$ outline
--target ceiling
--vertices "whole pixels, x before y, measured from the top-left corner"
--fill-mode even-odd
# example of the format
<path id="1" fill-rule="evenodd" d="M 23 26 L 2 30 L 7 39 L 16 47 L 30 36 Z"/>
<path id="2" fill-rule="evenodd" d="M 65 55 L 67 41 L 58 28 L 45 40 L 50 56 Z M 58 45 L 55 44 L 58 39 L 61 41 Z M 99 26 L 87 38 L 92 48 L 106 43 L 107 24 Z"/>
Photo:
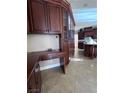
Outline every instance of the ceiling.
<path id="1" fill-rule="evenodd" d="M 66 1 L 70 2 L 73 9 L 86 8 L 96 8 L 97 6 L 97 0 L 68 0 Z"/>
<path id="2" fill-rule="evenodd" d="M 81 26 L 88 25 L 96 25 L 97 21 L 97 0 L 67 0 L 71 5 L 74 17 L 76 24 L 76 26 L 80 26 L 79 25 Z"/>

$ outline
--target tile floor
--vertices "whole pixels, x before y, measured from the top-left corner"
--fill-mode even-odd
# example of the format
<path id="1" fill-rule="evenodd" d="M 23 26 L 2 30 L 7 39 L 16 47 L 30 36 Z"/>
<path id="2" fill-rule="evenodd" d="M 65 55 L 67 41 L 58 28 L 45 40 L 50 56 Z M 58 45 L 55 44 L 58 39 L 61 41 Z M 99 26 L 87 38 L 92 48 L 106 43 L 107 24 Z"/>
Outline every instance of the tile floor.
<path id="1" fill-rule="evenodd" d="M 42 74 L 42 89 L 41 93 L 97 93 L 97 60 L 96 58 L 94 59 L 87 58 L 83 56 L 83 51 L 79 51 L 77 50 L 76 49 L 75 54 L 71 55 L 70 59 L 70 63 L 67 67 L 67 73 L 65 74 L 64 75 L 60 67 L 58 67 L 51 69 L 42 71 L 41 76 Z"/>

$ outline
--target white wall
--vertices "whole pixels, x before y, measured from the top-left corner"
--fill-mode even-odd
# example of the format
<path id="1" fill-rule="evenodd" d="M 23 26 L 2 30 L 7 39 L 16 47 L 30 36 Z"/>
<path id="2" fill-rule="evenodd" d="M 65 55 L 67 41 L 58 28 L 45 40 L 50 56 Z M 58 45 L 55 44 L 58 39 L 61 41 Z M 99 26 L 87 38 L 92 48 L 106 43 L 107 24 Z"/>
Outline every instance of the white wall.
<path id="1" fill-rule="evenodd" d="M 33 35 L 27 35 L 27 52 L 40 51 L 44 51 L 50 48 L 55 49 L 59 49 L 59 36 L 57 35 L 39 35 L 35 34 Z"/>
<path id="2" fill-rule="evenodd" d="M 47 50 L 49 48 L 55 49 L 59 49 L 59 36 L 57 35 L 41 35 L 33 34 L 31 35 L 27 35 L 27 52 L 43 51 Z M 40 69 L 43 70 L 50 68 L 57 67 L 55 66 L 60 66 L 60 59 L 58 58 L 55 59 L 43 61 L 38 62 L 40 63 Z"/>

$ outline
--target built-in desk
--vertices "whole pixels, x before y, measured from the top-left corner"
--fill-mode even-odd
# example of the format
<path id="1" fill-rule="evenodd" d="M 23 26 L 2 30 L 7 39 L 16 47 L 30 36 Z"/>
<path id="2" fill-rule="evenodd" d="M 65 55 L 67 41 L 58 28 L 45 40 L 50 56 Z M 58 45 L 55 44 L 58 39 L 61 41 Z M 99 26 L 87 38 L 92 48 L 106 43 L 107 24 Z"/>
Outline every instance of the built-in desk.
<path id="1" fill-rule="evenodd" d="M 40 61 L 52 59 L 57 58 L 63 58 L 64 59 L 64 55 L 65 53 L 64 52 L 56 51 L 42 51 L 38 52 L 32 52 L 27 54 L 27 78 L 31 77 L 30 76 L 31 71 L 37 62 L 38 63 Z M 65 74 L 65 63 L 63 59 L 63 62 L 61 62 L 61 66 L 62 65 L 64 66 L 63 70 Z"/>
<path id="2" fill-rule="evenodd" d="M 27 53 L 27 83 L 28 91 L 29 93 L 33 93 L 37 92 L 40 93 L 41 89 L 41 80 L 42 82 L 41 77 L 39 63 L 37 62 L 50 59 L 59 58 L 60 58 L 60 62 L 62 69 L 64 73 L 66 72 L 65 69 L 66 64 L 65 57 L 65 52 L 55 51 L 40 51 L 38 52 L 33 52 Z M 37 72 L 36 70 L 37 68 Z"/>

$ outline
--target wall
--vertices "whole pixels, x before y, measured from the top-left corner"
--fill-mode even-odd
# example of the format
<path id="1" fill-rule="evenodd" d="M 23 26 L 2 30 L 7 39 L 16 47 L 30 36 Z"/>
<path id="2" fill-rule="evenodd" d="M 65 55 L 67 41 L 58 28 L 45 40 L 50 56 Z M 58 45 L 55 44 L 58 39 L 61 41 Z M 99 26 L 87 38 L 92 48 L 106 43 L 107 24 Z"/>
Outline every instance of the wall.
<path id="1" fill-rule="evenodd" d="M 44 51 L 50 48 L 55 49 L 59 49 L 59 36 L 58 35 L 37 35 L 33 34 L 35 35 L 28 35 L 27 38 L 27 52 L 40 51 Z M 57 39 L 56 37 L 57 36 Z"/>
<path id="2" fill-rule="evenodd" d="M 59 49 L 59 36 L 57 35 L 40 35 L 35 34 L 31 35 L 27 35 L 27 52 L 43 51 L 44 51 L 50 48 L 55 49 Z M 40 62 L 40 69 L 43 70 L 50 68 L 52 68 L 60 65 L 60 61 L 58 57 L 57 59 L 55 59 L 43 61 Z"/>

